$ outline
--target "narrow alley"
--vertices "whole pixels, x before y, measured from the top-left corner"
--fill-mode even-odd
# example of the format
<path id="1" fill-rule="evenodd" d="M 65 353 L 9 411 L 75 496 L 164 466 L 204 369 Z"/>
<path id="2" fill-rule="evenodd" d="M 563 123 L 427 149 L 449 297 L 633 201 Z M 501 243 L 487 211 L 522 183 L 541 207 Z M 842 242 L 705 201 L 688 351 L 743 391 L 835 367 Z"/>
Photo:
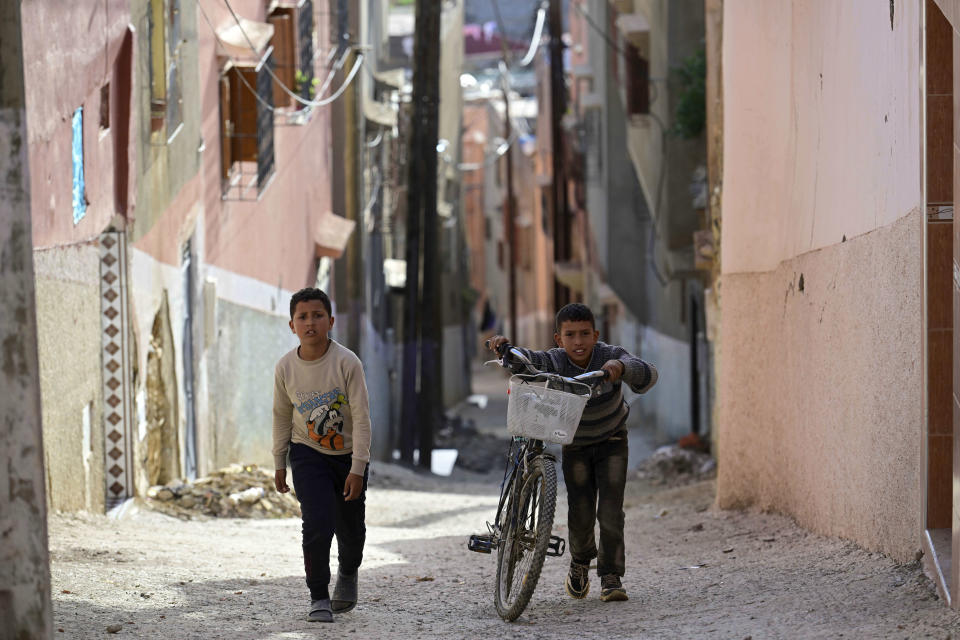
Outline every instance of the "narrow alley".
<path id="1" fill-rule="evenodd" d="M 106 637 L 195 639 L 398 638 L 687 639 L 960 638 L 960 215 L 960 0 L 0 0 L 0 640 Z M 324 584 L 330 528 L 344 535 L 342 576 Z M 496 557 L 468 550 L 469 536 L 515 560 L 495 597 Z M 568 539 L 566 555 L 547 558 L 531 602 L 524 603 L 552 534 Z M 555 462 L 559 495 L 549 529 Z M 362 554 L 357 608 L 351 581 Z M 589 537 L 593 526 L 603 531 L 599 551 Z M 497 352 L 506 368 L 481 366 Z"/>
<path id="2" fill-rule="evenodd" d="M 672 446 L 659 450 L 637 429 L 632 429 L 626 505 L 628 602 L 601 603 L 595 570 L 587 599 L 571 600 L 562 587 L 570 556 L 548 557 L 531 603 L 515 623 L 502 622 L 492 604 L 497 556 L 472 553 L 465 546 L 470 534 L 484 531 L 496 508 L 506 446 L 504 375 L 497 367 L 475 367 L 472 376 L 479 401 L 458 404 L 455 414 L 469 425 L 460 451 L 474 472 L 456 466 L 448 477 L 416 472 L 394 463 L 373 464 L 367 501 L 367 540 L 358 608 L 336 618 L 333 630 L 307 621 L 299 519 L 175 518 L 149 508 L 157 502 L 136 501 L 118 518 L 85 514 L 57 514 L 51 518 L 51 552 L 55 626 L 68 637 L 102 637 L 109 626 L 121 637 L 256 640 L 326 637 L 413 638 L 678 639 L 915 638 L 956 639 L 960 630 L 960 615 L 944 606 L 918 561 L 901 564 L 849 542 L 812 533 L 783 516 L 755 511 L 720 511 L 715 506 L 716 476 L 706 455 L 677 456 Z M 567 504 L 561 475 L 553 533 L 566 538 Z"/>
<path id="3" fill-rule="evenodd" d="M 360 578 L 360 603 L 353 612 L 338 616 L 331 627 L 307 622 L 298 519 L 263 520 L 219 519 L 183 521 L 140 508 L 119 521 L 91 515 L 58 514 L 50 519 L 55 628 L 68 638 L 104 637 L 108 628 L 119 629 L 116 637 L 229 639 L 239 640 L 324 637 L 617 639 L 650 638 L 786 639 L 803 638 L 955 638 L 960 628 L 960 616 L 942 604 L 917 562 L 901 564 L 842 540 L 815 535 L 780 515 L 715 510 L 713 480 L 675 486 L 656 486 L 631 474 L 625 506 L 628 537 L 626 585 L 631 600 L 620 603 L 601 603 L 597 581 L 585 601 L 571 600 L 562 589 L 568 558 L 547 558 L 537 590 L 525 613 L 514 624 L 500 621 L 493 604 L 495 557 L 468 552 L 465 540 L 493 516 L 498 491 L 495 477 L 474 475 L 453 480 L 430 478 L 389 464 L 375 465 L 368 497 L 368 543 Z M 565 495 L 559 496 L 555 534 L 565 535 Z"/>

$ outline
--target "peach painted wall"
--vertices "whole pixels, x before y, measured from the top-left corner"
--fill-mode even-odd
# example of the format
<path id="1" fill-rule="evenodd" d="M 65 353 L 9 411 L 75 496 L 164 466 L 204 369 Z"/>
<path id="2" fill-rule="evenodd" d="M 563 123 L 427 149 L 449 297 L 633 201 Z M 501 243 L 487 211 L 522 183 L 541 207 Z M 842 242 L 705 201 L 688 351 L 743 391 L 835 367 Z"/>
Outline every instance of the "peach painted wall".
<path id="1" fill-rule="evenodd" d="M 722 246 L 724 273 L 773 270 L 782 260 L 849 239 L 895 222 L 919 204 L 921 195 L 920 130 L 920 3 L 896 3 L 892 29 L 889 3 L 816 1 L 769 2 L 762 0 L 741 0 L 724 4 L 723 68 L 725 105 L 724 122 L 725 140 L 731 141 L 724 154 L 724 211 Z"/>
<path id="2" fill-rule="evenodd" d="M 723 21 L 724 133 L 723 219 L 717 387 L 718 504 L 722 507 L 755 507 L 787 513 L 814 531 L 845 537 L 903 560 L 911 560 L 920 546 L 922 484 L 922 348 L 921 3 L 896 3 L 892 19 L 889 4 L 818 1 L 769 2 L 757 0 L 725 3 Z"/>

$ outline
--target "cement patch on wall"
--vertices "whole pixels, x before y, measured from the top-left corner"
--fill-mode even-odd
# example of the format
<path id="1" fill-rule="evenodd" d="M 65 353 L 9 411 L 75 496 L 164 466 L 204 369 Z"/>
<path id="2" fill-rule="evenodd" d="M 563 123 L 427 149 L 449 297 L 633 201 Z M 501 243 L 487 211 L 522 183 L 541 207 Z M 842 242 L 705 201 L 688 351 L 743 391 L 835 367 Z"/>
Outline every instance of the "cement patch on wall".
<path id="1" fill-rule="evenodd" d="M 791 514 L 804 526 L 823 533 L 844 537 L 902 560 L 912 559 L 919 546 L 921 526 L 922 433 L 921 284 L 922 262 L 920 211 L 915 211 L 893 223 L 856 238 L 783 262 L 772 272 L 723 275 L 717 384 L 718 504 L 722 509 L 752 506 Z"/>
<path id="2" fill-rule="evenodd" d="M 219 468 L 233 462 L 256 463 L 268 469 L 273 469 L 272 444 L 272 412 L 275 364 L 282 356 L 298 344 L 297 337 L 289 330 L 288 317 L 262 312 L 219 299 L 217 303 L 217 320 L 218 334 L 216 338 L 217 375 L 211 382 L 212 393 L 209 399 L 216 438 L 215 466 Z"/>
<path id="3" fill-rule="evenodd" d="M 624 348 L 654 365 L 658 371 L 658 381 L 650 391 L 641 395 L 633 393 L 624 385 L 624 394 L 631 410 L 628 422 L 629 427 L 643 429 L 654 442 L 663 443 L 674 441 L 690 433 L 692 428 L 691 409 L 691 372 L 689 344 L 661 333 L 650 327 L 639 325 L 640 343 L 639 347 L 621 343 Z"/>
<path id="4" fill-rule="evenodd" d="M 105 498 L 103 445 L 99 250 L 96 244 L 70 246 L 34 252 L 44 451 L 46 461 L 49 506 L 54 510 L 103 512 Z"/>

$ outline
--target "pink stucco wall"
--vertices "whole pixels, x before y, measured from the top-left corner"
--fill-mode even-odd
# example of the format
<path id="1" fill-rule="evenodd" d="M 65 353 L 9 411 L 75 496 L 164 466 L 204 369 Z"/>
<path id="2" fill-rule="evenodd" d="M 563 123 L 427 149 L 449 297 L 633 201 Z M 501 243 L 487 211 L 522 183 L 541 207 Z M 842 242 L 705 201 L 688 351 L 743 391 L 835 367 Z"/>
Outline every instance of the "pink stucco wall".
<path id="1" fill-rule="evenodd" d="M 72 3 L 25 0 L 22 6 L 22 28 L 23 36 L 33 235 L 34 247 L 48 247 L 81 242 L 96 236 L 108 225 L 113 215 L 120 212 L 114 183 L 125 178 L 129 189 L 133 164 L 132 145 L 126 145 L 126 160 L 117 156 L 117 138 L 133 140 L 133 118 L 120 116 L 125 111 L 128 115 L 133 108 L 131 94 L 118 95 L 117 89 L 124 82 L 116 76 L 118 59 L 126 39 L 135 37 L 128 29 L 130 18 L 129 1 L 107 0 L 95 3 Z M 72 217 L 72 115 L 79 106 L 84 108 L 84 164 L 88 208 L 84 218 L 75 226 Z M 101 87 L 109 82 L 111 86 L 111 126 L 109 130 L 100 130 Z M 119 123 L 127 125 L 124 133 L 119 132 Z M 126 175 L 118 177 L 116 166 Z"/>
<path id="2" fill-rule="evenodd" d="M 274 136 L 276 172 L 258 201 L 221 201 L 221 147 L 219 109 L 219 77 L 224 60 L 217 57 L 215 36 L 206 22 L 198 16 L 199 66 L 202 124 L 202 137 L 205 142 L 200 173 L 183 187 L 160 221 L 135 245 L 166 264 L 179 265 L 184 230 L 190 231 L 202 214 L 205 244 L 204 262 L 290 291 L 313 284 L 315 276 L 315 251 L 314 230 L 321 216 L 330 210 L 331 176 L 329 163 L 330 107 L 317 107 L 307 125 L 275 126 Z M 265 3 L 249 0 L 231 3 L 239 14 L 247 19 L 265 21 Z M 204 5 L 213 23 L 218 29 L 232 24 L 232 18 L 222 5 Z M 322 47 L 329 30 L 324 13 L 318 11 L 314 18 Z"/>
<path id="3" fill-rule="evenodd" d="M 787 513 L 814 530 L 851 539 L 906 561 L 920 548 L 922 490 L 922 241 L 920 3 L 897 3 L 891 25 L 890 4 L 817 1 L 768 2 L 755 0 L 725 3 L 723 48 L 724 148 L 722 260 L 717 388 L 718 503 L 722 507 L 753 506 Z"/>

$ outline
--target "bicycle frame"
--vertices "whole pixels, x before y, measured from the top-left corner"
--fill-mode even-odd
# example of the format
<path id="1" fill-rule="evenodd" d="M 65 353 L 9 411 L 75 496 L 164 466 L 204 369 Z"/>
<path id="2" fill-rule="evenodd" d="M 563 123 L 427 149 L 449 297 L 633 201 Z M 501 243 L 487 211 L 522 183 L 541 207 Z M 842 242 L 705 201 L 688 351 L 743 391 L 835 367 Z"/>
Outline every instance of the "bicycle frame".
<path id="1" fill-rule="evenodd" d="M 515 435 L 508 453 L 508 458 L 503 479 L 500 486 L 501 492 L 494 523 L 487 523 L 488 530 L 494 537 L 495 543 L 499 541 L 499 536 L 504 524 L 501 520 L 501 516 L 504 515 L 504 506 L 511 494 L 518 495 L 521 483 L 516 479 L 525 477 L 531 459 L 540 456 L 546 456 L 556 460 L 551 454 L 544 453 L 544 445 L 542 441 L 523 438 Z M 516 444 L 517 449 L 514 455 L 513 450 Z"/>

